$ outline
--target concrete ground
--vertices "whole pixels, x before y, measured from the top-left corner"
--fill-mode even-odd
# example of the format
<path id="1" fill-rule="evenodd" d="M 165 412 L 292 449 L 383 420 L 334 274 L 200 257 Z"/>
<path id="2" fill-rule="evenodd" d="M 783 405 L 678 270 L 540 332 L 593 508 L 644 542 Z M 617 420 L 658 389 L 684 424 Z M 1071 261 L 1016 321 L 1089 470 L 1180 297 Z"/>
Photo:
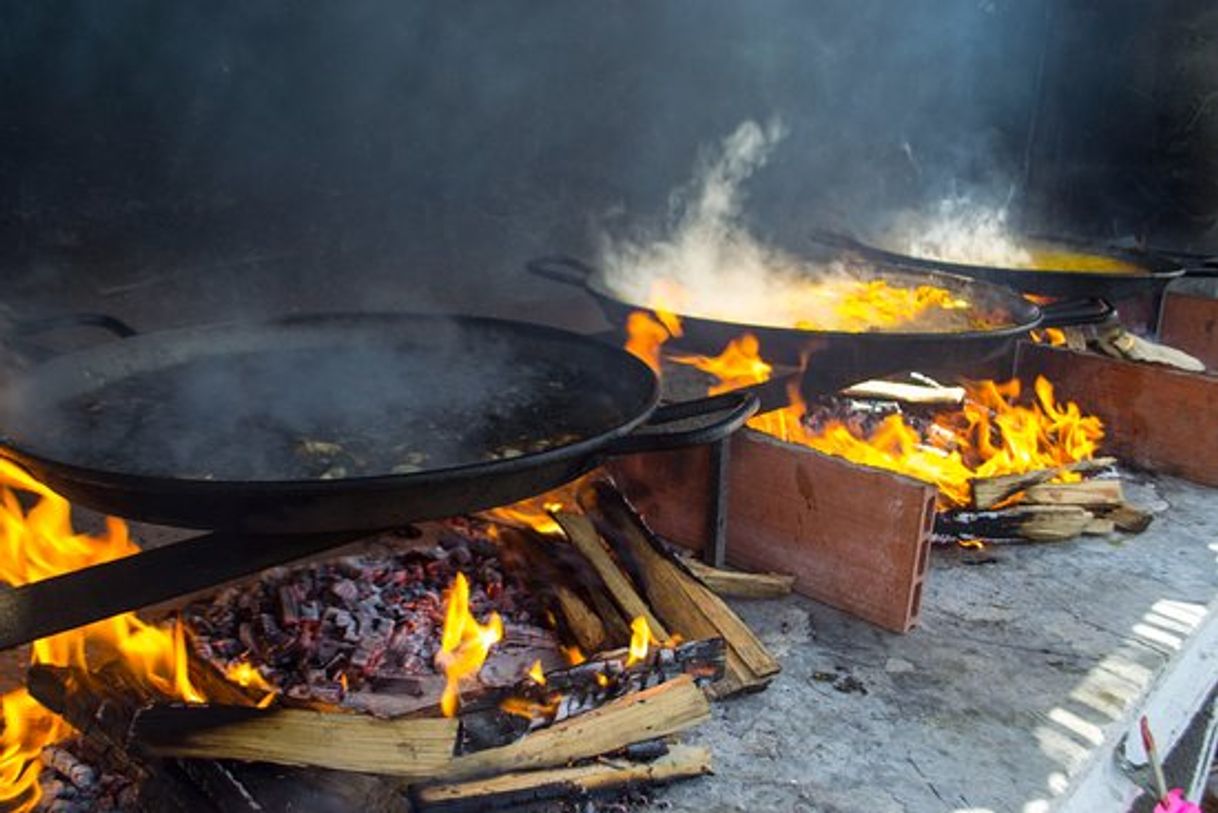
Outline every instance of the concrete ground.
<path id="1" fill-rule="evenodd" d="M 974 565 L 954 551 L 936 550 L 925 594 L 921 626 L 906 636 L 890 634 L 803 598 L 735 604 L 784 664 L 783 674 L 763 693 L 716 705 L 713 719 L 690 738 L 714 749 L 716 776 L 668 788 L 656 800 L 675 812 L 772 811 L 901 813 L 1075 810 L 1125 810 L 1109 789 L 1111 805 L 1066 798 L 1097 781 L 1153 685 L 1165 677 L 1190 646 L 1201 646 L 1218 597 L 1218 492 L 1176 480 L 1156 479 L 1127 488 L 1134 502 L 1159 513 L 1149 530 L 1140 536 L 990 549 L 996 562 Z M 1218 648 L 1200 653 L 1202 669 L 1184 680 L 1202 695 L 1218 680 Z"/>

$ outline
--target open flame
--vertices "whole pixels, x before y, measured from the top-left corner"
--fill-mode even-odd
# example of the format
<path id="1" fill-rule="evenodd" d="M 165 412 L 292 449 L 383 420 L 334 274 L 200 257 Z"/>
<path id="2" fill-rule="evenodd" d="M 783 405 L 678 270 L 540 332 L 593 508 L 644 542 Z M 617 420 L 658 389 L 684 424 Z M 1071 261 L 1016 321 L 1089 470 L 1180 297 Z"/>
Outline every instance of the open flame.
<path id="1" fill-rule="evenodd" d="M 105 532 L 95 535 L 78 533 L 72 528 L 70 503 L 9 461 L 0 460 L 0 580 L 18 586 L 137 553 L 139 549 L 131 540 L 125 523 L 108 517 Z M 206 697 L 190 682 L 184 628 L 178 623 L 159 626 L 143 622 L 133 613 L 126 613 L 34 642 L 32 649 L 33 663 L 77 667 L 89 673 L 111 661 L 121 661 L 127 670 L 158 694 L 190 703 L 205 703 Z M 24 688 L 2 696 L 4 726 L 0 741 L 0 800 L 6 809 L 30 811 L 42 796 L 37 780 L 41 764 L 37 759 L 42 748 L 72 735 L 72 727 L 31 698 Z M 27 511 L 15 492 L 26 492 L 39 498 Z"/>
<path id="2" fill-rule="evenodd" d="M 795 387 L 790 388 L 788 407 L 751 418 L 749 427 L 786 441 L 863 464 L 905 474 L 936 485 L 945 506 L 962 506 L 970 503 L 972 479 L 1030 472 L 1092 458 L 1104 433 L 1100 419 L 1085 415 L 1075 403 L 1058 404 L 1050 381 L 1038 376 L 1031 404 L 1020 404 L 1022 384 L 1017 380 L 1001 383 L 985 381 L 968 384 L 966 400 L 959 409 L 938 414 L 924 429 L 913 426 L 900 413 L 887 416 L 867 435 L 839 420 L 831 420 L 814 429 L 805 424 L 806 407 Z M 731 341 L 719 357 L 681 356 L 672 359 L 713 375 L 718 381 L 708 389 L 711 394 L 768 381 L 772 368 L 762 359 L 759 341 L 750 333 Z M 1059 476 L 1062 481 L 1078 480 L 1078 474 L 1066 472 Z"/>
<path id="3" fill-rule="evenodd" d="M 445 716 L 454 717 L 459 704 L 459 687 L 461 679 L 467 676 L 477 674 L 494 644 L 502 639 L 504 632 L 503 623 L 498 613 L 491 613 L 485 624 L 480 624 L 469 610 L 469 583 L 463 573 L 458 572 L 448 593 L 444 625 L 441 638 L 441 647 L 435 658 L 436 665 L 446 675 L 446 685 L 441 698 L 441 710 Z"/>
<path id="4" fill-rule="evenodd" d="M 636 616 L 631 624 L 632 634 L 627 657 L 626 666 L 629 667 L 644 660 L 647 656 L 650 647 L 662 645 L 660 641 L 654 636 L 644 616 Z"/>
<path id="5" fill-rule="evenodd" d="M 1063 346 L 1067 344 L 1065 332 L 1062 329 L 1049 327 L 1042 330 L 1036 330 L 1030 331 L 1029 336 L 1033 342 L 1055 346 Z"/>

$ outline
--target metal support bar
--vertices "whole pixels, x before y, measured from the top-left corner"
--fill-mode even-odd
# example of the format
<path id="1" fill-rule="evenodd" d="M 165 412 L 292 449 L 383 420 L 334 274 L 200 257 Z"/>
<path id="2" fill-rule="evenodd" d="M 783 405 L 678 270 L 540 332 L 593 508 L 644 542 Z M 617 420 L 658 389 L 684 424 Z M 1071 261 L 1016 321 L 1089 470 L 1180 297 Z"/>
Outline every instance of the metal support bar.
<path id="1" fill-rule="evenodd" d="M 708 523 L 709 537 L 703 551 L 703 560 L 708 564 L 717 568 L 725 567 L 726 560 L 729 478 L 730 450 L 731 436 L 710 445 L 709 487 L 710 491 Z"/>
<path id="2" fill-rule="evenodd" d="M 342 545 L 369 534 L 364 531 L 317 535 L 285 535 L 263 536 L 216 532 L 0 592 L 0 649 L 6 649 L 120 614 L 162 602 Z"/>

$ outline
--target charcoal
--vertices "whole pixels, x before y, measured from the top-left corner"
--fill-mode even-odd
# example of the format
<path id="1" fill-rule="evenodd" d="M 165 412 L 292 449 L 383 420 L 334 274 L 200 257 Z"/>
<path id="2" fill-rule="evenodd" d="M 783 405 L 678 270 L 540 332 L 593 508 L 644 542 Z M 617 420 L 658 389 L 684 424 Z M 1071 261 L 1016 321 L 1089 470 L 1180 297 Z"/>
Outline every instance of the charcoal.
<path id="1" fill-rule="evenodd" d="M 298 567 L 276 568 L 243 585 L 228 588 L 188 606 L 184 615 L 196 654 L 220 667 L 247 657 L 270 681 L 295 701 L 337 702 L 348 691 L 420 692 L 421 678 L 436 677 L 434 661 L 444 620 L 444 594 L 459 571 L 470 579 L 472 611 L 481 619 L 494 610 L 508 622 L 542 626 L 543 609 L 539 600 L 500 560 L 498 547 L 479 520 L 455 520 L 433 527 L 437 545 L 395 549 L 392 539 L 358 554 Z"/>

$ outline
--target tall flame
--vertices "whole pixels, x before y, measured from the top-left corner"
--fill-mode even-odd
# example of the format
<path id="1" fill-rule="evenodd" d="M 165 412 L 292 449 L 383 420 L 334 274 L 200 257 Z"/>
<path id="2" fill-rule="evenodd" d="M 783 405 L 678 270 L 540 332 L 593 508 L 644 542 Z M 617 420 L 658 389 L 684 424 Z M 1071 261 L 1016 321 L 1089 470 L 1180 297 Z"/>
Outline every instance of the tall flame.
<path id="1" fill-rule="evenodd" d="M 970 500 L 972 479 L 1028 472 L 1092 458 L 1103 435 L 1103 425 L 1097 417 L 1083 415 L 1076 403 L 1057 404 L 1051 382 L 1039 376 L 1034 385 L 1035 400 L 1027 406 L 1019 404 L 1021 385 L 1018 379 L 1000 384 L 988 380 L 968 385 L 968 395 L 960 410 L 939 414 L 925 431 L 918 430 L 899 414 L 888 415 L 867 435 L 839 420 L 831 420 L 814 431 L 803 422 L 807 409 L 796 388 L 792 387 L 787 408 L 751 418 L 748 426 L 769 435 L 859 463 L 898 472 L 937 485 L 943 505 L 965 506 Z M 767 381 L 771 375 L 756 338 L 748 334 L 734 341 L 717 357 L 686 356 L 673 359 L 717 376 L 720 383 L 710 389 L 711 393 Z M 1064 473 L 1061 480 L 1078 479 L 1078 474 Z"/>
<path id="2" fill-rule="evenodd" d="M 636 616 L 631 624 L 632 636 L 630 642 L 626 664 L 627 668 L 646 659 L 650 647 L 660 645 L 660 641 L 655 638 L 644 616 Z"/>
<path id="3" fill-rule="evenodd" d="M 9 461 L 0 460 L 0 579 L 15 587 L 130 555 L 139 550 L 129 537 L 127 527 L 119 519 L 107 518 L 105 531 L 97 535 L 78 533 L 72 529 L 70 503 Z M 33 663 L 76 667 L 88 672 L 109 661 L 121 660 L 128 670 L 158 694 L 192 703 L 205 702 L 205 697 L 190 682 L 184 629 L 178 624 L 162 627 L 146 623 L 130 612 L 34 642 L 32 649 Z M 0 737 L 0 800 L 15 810 L 30 811 L 42 796 L 37 780 L 40 764 L 37 758 L 42 748 L 72 734 L 69 725 L 33 700 L 23 688 L 3 695 L 4 730 Z M 39 499 L 26 511 L 15 491 L 31 493 Z"/>
<path id="4" fill-rule="evenodd" d="M 480 624 L 469 610 L 469 584 L 463 573 L 458 572 L 449 591 L 440 650 L 436 655 L 435 663 L 446 675 L 446 684 L 441 700 L 441 709 L 444 715 L 450 717 L 455 715 L 459 702 L 459 685 L 462 678 L 477 673 L 486 659 L 491 647 L 503 638 L 503 623 L 498 613 L 492 613 L 485 624 Z"/>

